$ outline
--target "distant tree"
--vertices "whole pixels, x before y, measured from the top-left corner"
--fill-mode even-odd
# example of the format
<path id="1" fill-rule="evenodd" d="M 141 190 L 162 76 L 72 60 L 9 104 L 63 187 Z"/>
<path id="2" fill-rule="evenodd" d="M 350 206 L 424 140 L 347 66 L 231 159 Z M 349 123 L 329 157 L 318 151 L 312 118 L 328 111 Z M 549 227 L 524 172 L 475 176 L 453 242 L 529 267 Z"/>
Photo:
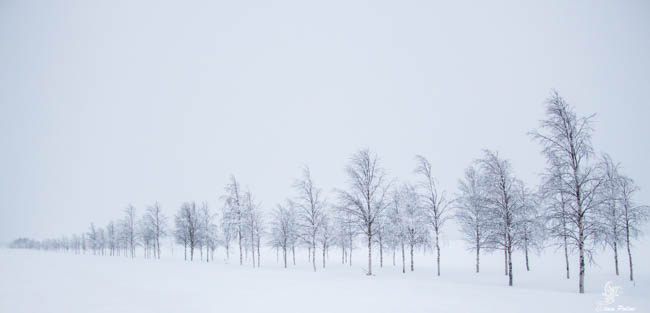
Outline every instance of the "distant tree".
<path id="1" fill-rule="evenodd" d="M 544 200 L 543 205 L 545 212 L 543 215 L 547 235 L 552 239 L 555 244 L 563 249 L 565 262 L 566 278 L 570 280 L 569 252 L 574 246 L 570 244 L 570 234 L 575 233 L 575 225 L 571 223 L 570 208 L 570 196 L 562 185 L 560 173 L 556 172 L 557 168 L 544 175 L 544 181 L 541 186 L 540 191 Z"/>
<path id="2" fill-rule="evenodd" d="M 630 281 L 634 281 L 633 270 L 633 266 L 631 250 L 631 240 L 635 239 L 642 233 L 641 230 L 642 225 L 647 222 L 649 216 L 648 211 L 648 206 L 636 204 L 633 198 L 639 189 L 631 178 L 623 175 L 619 175 L 620 198 L 623 210 L 622 221 L 622 225 L 624 229 L 624 238 L 627 250 L 629 263 Z"/>
<path id="3" fill-rule="evenodd" d="M 189 238 L 187 222 L 184 216 L 183 207 L 181 207 L 175 216 L 174 221 L 175 228 L 174 229 L 174 237 L 177 244 L 182 244 L 184 247 L 184 260 L 188 261 L 187 260 L 187 247 L 189 242 Z"/>
<path id="4" fill-rule="evenodd" d="M 318 233 L 317 240 L 321 248 L 322 252 L 322 264 L 324 269 L 326 266 L 326 257 L 328 252 L 329 246 L 334 242 L 333 233 L 333 227 L 329 217 L 327 214 L 324 214 L 322 219 L 320 228 Z"/>
<path id="5" fill-rule="evenodd" d="M 482 249 L 487 249 L 490 229 L 486 190 L 487 188 L 485 179 L 478 168 L 474 166 L 470 166 L 465 171 L 464 178 L 459 181 L 459 187 L 460 193 L 454 203 L 457 209 L 455 217 L 465 241 L 476 254 L 476 274 L 480 269 L 480 253 Z"/>
<path id="6" fill-rule="evenodd" d="M 232 213 L 228 205 L 222 207 L 222 212 L 220 221 L 221 237 L 221 241 L 226 251 L 226 260 L 229 260 L 230 252 L 230 243 L 232 242 L 233 238 L 237 236 L 236 232 L 237 228 L 235 223 L 235 219 L 231 215 Z"/>
<path id="7" fill-rule="evenodd" d="M 128 205 L 124 210 L 125 215 L 122 221 L 122 230 L 127 243 L 131 258 L 135 258 L 135 252 L 137 243 L 136 224 L 136 209 L 132 205 Z"/>
<path id="8" fill-rule="evenodd" d="M 92 224 L 91 222 L 88 233 L 88 238 L 90 245 L 91 248 L 93 252 L 93 256 L 97 254 L 98 242 L 98 237 L 96 229 L 93 222 Z"/>
<path id="9" fill-rule="evenodd" d="M 144 214 L 138 222 L 136 228 L 136 232 L 140 242 L 143 248 L 143 253 L 145 258 L 152 258 L 152 250 L 155 251 L 153 248 L 154 235 L 153 234 L 152 221 L 150 221 L 150 215 Z"/>
<path id="10" fill-rule="evenodd" d="M 230 176 L 230 181 L 225 188 L 226 193 L 222 198 L 224 199 L 227 213 L 224 214 L 224 218 L 228 219 L 227 223 L 229 227 L 233 227 L 237 237 L 239 249 L 240 265 L 243 265 L 243 233 L 245 224 L 244 215 L 244 208 L 242 203 L 243 199 L 242 191 L 239 183 L 233 175 Z"/>
<path id="11" fill-rule="evenodd" d="M 200 216 L 200 227 L 201 241 L 206 248 L 206 262 L 209 262 L 210 256 L 213 252 L 216 247 L 217 237 L 217 225 L 215 224 L 215 220 L 216 216 L 210 209 L 207 202 L 203 202 L 201 206 L 199 214 Z"/>
<path id="12" fill-rule="evenodd" d="M 285 205 L 278 204 L 276 209 L 273 212 L 271 222 L 271 239 L 275 246 L 282 248 L 284 268 L 287 268 L 287 255 L 290 248 L 291 241 L 297 232 L 296 214 L 292 201 L 287 200 Z"/>
<path id="13" fill-rule="evenodd" d="M 402 272 L 405 273 L 405 257 L 404 244 L 408 245 L 410 257 L 410 270 L 414 272 L 414 249 L 428 244 L 430 235 L 427 225 L 430 221 L 425 208 L 422 205 L 421 198 L 415 187 L 409 184 L 402 184 L 393 194 L 392 204 L 388 212 L 388 219 L 393 226 L 393 231 L 398 232 L 394 235 L 398 237 L 402 252 Z"/>
<path id="14" fill-rule="evenodd" d="M 194 250 L 200 240 L 199 235 L 199 225 L 200 227 L 199 215 L 197 211 L 196 204 L 193 200 L 192 202 L 187 202 L 182 204 L 180 210 L 180 214 L 182 221 L 181 226 L 185 227 L 186 229 L 185 233 L 187 234 L 187 243 L 190 249 L 190 261 L 193 261 Z"/>
<path id="15" fill-rule="evenodd" d="M 298 219 L 303 233 L 302 237 L 308 245 L 311 253 L 311 259 L 314 271 L 316 271 L 316 263 L 315 256 L 316 250 L 317 236 L 324 218 L 325 202 L 321 195 L 321 190 L 314 185 L 309 168 L 305 166 L 302 170 L 302 177 L 294 182 L 294 187 L 297 192 L 295 203 L 298 210 Z"/>
<path id="16" fill-rule="evenodd" d="M 156 258 L 160 259 L 161 250 L 160 245 L 160 239 L 166 237 L 168 229 L 167 222 L 167 218 L 162 211 L 160 206 L 157 201 L 153 205 L 148 207 L 146 214 L 148 216 L 147 221 L 150 223 L 149 227 L 152 231 L 153 235 L 154 253 Z"/>
<path id="17" fill-rule="evenodd" d="M 619 164 L 615 163 L 608 154 L 604 154 L 601 161 L 602 181 L 602 203 L 600 207 L 600 212 L 603 223 L 604 236 L 603 237 L 605 244 L 611 247 L 614 253 L 614 260 L 615 274 L 619 276 L 618 245 L 624 242 L 624 238 L 623 209 L 621 208 L 620 189 Z"/>
<path id="18" fill-rule="evenodd" d="M 117 245 L 117 235 L 114 221 L 110 221 L 106 227 L 107 233 L 107 243 L 109 251 L 109 255 L 113 257 L 116 253 Z"/>
<path id="19" fill-rule="evenodd" d="M 347 262 L 352 267 L 352 252 L 355 246 L 355 242 L 359 233 L 359 228 L 356 222 L 354 217 L 345 209 L 339 208 L 338 213 L 335 218 L 337 226 L 337 235 L 339 244 L 342 249 L 342 263 L 344 264 Z"/>
<path id="20" fill-rule="evenodd" d="M 540 201 L 538 199 L 538 195 L 533 192 L 522 183 L 517 185 L 517 197 L 519 208 L 519 221 L 517 238 L 520 238 L 520 246 L 524 251 L 526 270 L 530 272 L 529 257 L 529 252 L 532 250 L 539 252 L 543 249 L 545 234 L 543 219 L 538 210 Z"/>

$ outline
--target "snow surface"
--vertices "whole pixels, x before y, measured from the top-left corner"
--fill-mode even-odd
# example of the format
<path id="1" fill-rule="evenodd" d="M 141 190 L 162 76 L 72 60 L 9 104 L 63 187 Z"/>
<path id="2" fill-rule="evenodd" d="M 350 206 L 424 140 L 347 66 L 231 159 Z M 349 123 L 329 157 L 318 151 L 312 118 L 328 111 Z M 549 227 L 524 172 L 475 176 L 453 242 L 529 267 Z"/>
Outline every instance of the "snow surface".
<path id="1" fill-rule="evenodd" d="M 613 257 L 609 251 L 601 253 L 597 264 L 587 267 L 586 294 L 577 294 L 577 257 L 572 256 L 572 279 L 564 279 L 562 254 L 549 249 L 543 256 L 531 255 L 532 271 L 526 273 L 521 252 L 515 255 L 514 287 L 508 287 L 503 267 L 503 254 L 498 252 L 482 255 L 481 274 L 474 274 L 473 253 L 464 250 L 461 242 L 450 241 L 442 249 L 442 277 L 434 277 L 434 256 L 430 253 L 418 253 L 415 260 L 416 270 L 402 275 L 398 257 L 398 266 L 392 266 L 392 253 L 386 253 L 384 267 L 380 268 L 376 258 L 374 276 L 368 277 L 363 272 L 366 250 L 359 248 L 354 251 L 352 267 L 341 264 L 340 254 L 332 248 L 326 270 L 322 269 L 321 256 L 317 254 L 318 272 L 314 273 L 307 261 L 307 250 L 300 250 L 297 256 L 298 265 L 285 269 L 276 261 L 275 250 L 262 251 L 262 268 L 252 268 L 250 262 L 241 267 L 232 254 L 230 264 L 224 261 L 223 250 L 218 252 L 213 263 L 182 261 L 182 249 L 175 247 L 173 257 L 168 249 L 161 260 L 142 259 L 141 254 L 135 259 L 26 250 L 0 249 L 0 312 L 275 312 L 498 312 L 502 313 L 539 312 L 595 312 L 605 283 L 609 280 L 623 288 L 612 307 L 624 306 L 640 312 L 650 312 L 650 270 L 647 251 L 636 249 L 636 284 L 627 281 L 627 256 L 621 256 L 621 277 L 613 274 Z M 648 247 L 647 241 L 637 244 L 641 247 Z"/>

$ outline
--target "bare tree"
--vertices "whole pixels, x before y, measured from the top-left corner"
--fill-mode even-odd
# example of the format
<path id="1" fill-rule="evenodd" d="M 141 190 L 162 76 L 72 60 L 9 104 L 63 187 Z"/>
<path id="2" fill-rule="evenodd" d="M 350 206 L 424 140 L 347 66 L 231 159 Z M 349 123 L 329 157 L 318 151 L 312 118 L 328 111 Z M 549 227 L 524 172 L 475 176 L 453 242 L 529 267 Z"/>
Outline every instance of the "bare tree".
<path id="1" fill-rule="evenodd" d="M 222 209 L 220 224 L 221 234 L 221 243 L 224 247 L 226 251 L 226 259 L 228 262 L 230 255 L 230 243 L 232 242 L 233 238 L 237 236 L 237 228 L 235 223 L 235 219 L 231 216 L 232 212 L 227 204 Z"/>
<path id="2" fill-rule="evenodd" d="M 228 218 L 228 226 L 233 227 L 238 241 L 240 265 L 243 265 L 243 245 L 242 245 L 244 226 L 244 212 L 242 191 L 238 182 L 235 177 L 231 174 L 230 181 L 225 188 L 226 193 L 223 197 L 227 212 L 224 216 L 224 218 Z"/>
<path id="3" fill-rule="evenodd" d="M 297 192 L 295 203 L 298 209 L 298 215 L 301 226 L 304 233 L 303 238 L 308 245 L 311 252 L 311 259 L 314 271 L 316 271 L 316 262 L 315 258 L 316 250 L 317 236 L 321 226 L 324 215 L 325 201 L 321 196 L 321 190 L 314 185 L 309 168 L 305 166 L 302 170 L 302 178 L 295 181 L 294 186 Z"/>
<path id="4" fill-rule="evenodd" d="M 271 223 L 271 229 L 272 243 L 282 249 L 284 268 L 287 268 L 287 255 L 290 248 L 291 241 L 297 231 L 296 226 L 296 214 L 293 203 L 289 199 L 285 205 L 278 204 L 276 209 L 273 211 Z"/>
<path id="5" fill-rule="evenodd" d="M 214 222 L 216 216 L 210 209 L 207 202 L 203 202 L 200 208 L 199 216 L 200 220 L 199 225 L 201 241 L 206 248 L 206 262 L 209 262 L 211 253 L 210 250 L 214 251 L 216 244 L 217 236 L 216 238 L 217 230 L 217 226 Z"/>
<path id="6" fill-rule="evenodd" d="M 322 265 L 324 269 L 326 266 L 326 260 L 329 247 L 333 241 L 333 227 L 330 218 L 327 214 L 324 214 L 322 219 L 320 228 L 318 232 L 317 240 L 322 250 Z"/>
<path id="7" fill-rule="evenodd" d="M 633 180 L 623 175 L 619 175 L 620 198 L 622 203 L 623 214 L 622 218 L 624 230 L 624 235 L 628 256 L 629 263 L 630 281 L 634 281 L 633 270 L 633 266 L 631 250 L 631 240 L 637 238 L 641 233 L 641 227 L 648 219 L 648 206 L 635 204 L 633 197 L 639 189 L 636 185 Z"/>
<path id="8" fill-rule="evenodd" d="M 88 235 L 88 239 L 93 252 L 93 256 L 97 254 L 98 243 L 97 245 L 98 237 L 97 232 L 93 222 L 91 223 L 89 227 Z"/>
<path id="9" fill-rule="evenodd" d="M 163 213 L 157 201 L 153 205 L 148 207 L 146 215 L 149 217 L 147 219 L 150 224 L 149 226 L 152 230 L 154 243 L 154 253 L 157 258 L 160 259 L 161 250 L 160 245 L 160 239 L 167 235 L 167 217 Z"/>
<path id="10" fill-rule="evenodd" d="M 368 240 L 368 264 L 367 275 L 372 275 L 372 245 L 375 228 L 375 223 L 382 215 L 388 203 L 386 196 L 390 184 L 386 180 L 386 174 L 384 169 L 380 165 L 378 157 L 367 149 L 356 152 L 351 158 L 346 170 L 348 177 L 349 190 L 339 190 L 339 196 L 342 203 L 340 207 L 346 213 L 350 214 L 355 223 L 366 236 Z"/>
<path id="11" fill-rule="evenodd" d="M 122 222 L 122 227 L 131 257 L 133 258 L 135 257 L 135 253 L 137 241 L 136 226 L 136 209 L 132 205 L 128 205 L 124 210 L 125 216 Z"/>
<path id="12" fill-rule="evenodd" d="M 175 216 L 174 221 L 175 222 L 174 237 L 177 244 L 182 244 L 184 247 L 184 260 L 187 261 L 187 247 L 189 242 L 189 238 L 187 222 L 184 216 L 183 207 L 181 207 Z"/>
<path id="13" fill-rule="evenodd" d="M 569 243 L 569 235 L 575 231 L 574 224 L 570 222 L 570 211 L 569 207 L 570 203 L 570 195 L 567 194 L 565 189 L 561 187 L 561 175 L 554 171 L 558 168 L 552 168 L 553 172 L 544 174 L 544 181 L 540 189 L 540 193 L 545 201 L 543 201 L 543 205 L 545 212 L 543 215 L 546 226 L 546 232 L 549 237 L 554 240 L 555 244 L 563 249 L 565 262 L 566 278 L 570 280 L 569 248 L 575 247 Z"/>
<path id="14" fill-rule="evenodd" d="M 200 240 L 199 235 L 199 231 L 200 223 L 198 214 L 196 204 L 193 200 L 192 202 L 187 202 L 182 204 L 180 208 L 180 215 L 182 222 L 180 225 L 186 228 L 185 234 L 187 235 L 187 243 L 190 249 L 190 261 L 193 261 L 194 250 Z"/>
<path id="15" fill-rule="evenodd" d="M 601 209 L 602 220 L 604 224 L 604 243 L 612 248 L 614 255 L 614 260 L 615 274 L 619 276 L 618 245 L 623 242 L 624 235 L 623 216 L 623 211 L 621 207 L 620 194 L 619 164 L 615 163 L 607 153 L 602 156 L 601 167 L 603 175 L 603 183 L 602 194 L 604 198 L 602 202 Z"/>
<path id="16" fill-rule="evenodd" d="M 508 275 L 509 286 L 513 286 L 513 277 L 512 254 L 519 242 L 518 229 L 521 220 L 520 213 L 521 206 L 517 202 L 517 190 L 518 186 L 521 182 L 515 178 L 509 161 L 501 158 L 497 152 L 485 150 L 483 158 L 478 161 L 485 176 L 486 197 L 490 221 L 489 241 L 492 246 L 504 249 L 506 274 Z"/>
<path id="17" fill-rule="evenodd" d="M 416 156 L 417 164 L 415 172 L 420 175 L 421 179 L 419 186 L 422 191 L 422 196 L 423 206 L 428 217 L 429 222 L 433 230 L 435 238 L 434 243 L 437 255 L 437 276 L 440 276 L 440 247 L 439 238 L 443 227 L 446 221 L 449 219 L 448 210 L 450 206 L 450 202 L 446 200 L 444 191 L 439 190 L 435 179 L 433 176 L 431 165 L 427 159 L 422 156 Z"/>
<path id="18" fill-rule="evenodd" d="M 548 167 L 547 172 L 552 175 L 557 175 L 555 190 L 561 190 L 562 194 L 567 195 L 569 201 L 567 218 L 575 227 L 567 228 L 568 232 L 567 236 L 577 248 L 579 253 L 579 293 L 584 293 L 585 257 L 591 256 L 591 251 L 586 245 L 587 241 L 597 242 L 601 227 L 598 218 L 598 208 L 599 204 L 598 191 L 601 185 L 601 180 L 596 167 L 588 163 L 594 151 L 591 142 L 593 116 L 583 117 L 578 117 L 571 106 L 554 90 L 551 96 L 546 103 L 546 119 L 541 121 L 539 129 L 530 134 L 542 145 L 542 153 L 546 156 Z"/>
<path id="19" fill-rule="evenodd" d="M 352 252 L 354 248 L 354 244 L 357 237 L 359 233 L 358 227 L 352 215 L 347 212 L 346 210 L 339 208 L 338 213 L 335 218 L 337 227 L 337 241 L 342 249 L 342 264 L 348 263 L 352 267 Z"/>
<path id="20" fill-rule="evenodd" d="M 117 236 L 116 232 L 115 223 L 111 220 L 106 227 L 107 233 L 107 243 L 109 251 L 109 256 L 114 256 L 116 251 L 117 245 Z"/>
<path id="21" fill-rule="evenodd" d="M 405 256 L 404 245 L 407 244 L 409 248 L 410 260 L 410 270 L 414 272 L 414 249 L 429 243 L 429 238 L 430 234 L 427 227 L 429 221 L 429 217 L 425 209 L 422 205 L 422 199 L 415 187 L 409 184 L 402 184 L 393 194 L 392 204 L 388 212 L 389 220 L 393 226 L 392 230 L 397 233 L 395 234 L 399 239 L 402 252 L 402 272 L 405 273 Z"/>
<path id="22" fill-rule="evenodd" d="M 154 242 L 154 233 L 152 225 L 153 223 L 150 219 L 151 217 L 145 213 L 138 221 L 137 226 L 137 234 L 143 248 L 143 253 L 145 258 L 151 258 L 151 252 L 155 251 Z"/>
<path id="23" fill-rule="evenodd" d="M 540 201 L 538 201 L 538 195 L 534 193 L 521 182 L 517 187 L 518 196 L 517 197 L 519 208 L 519 219 L 518 232 L 517 236 L 520 240 L 521 249 L 524 251 L 526 270 L 530 272 L 529 254 L 531 250 L 538 252 L 543 249 L 543 245 L 545 233 L 543 219 L 538 210 Z"/>
<path id="24" fill-rule="evenodd" d="M 489 215 L 486 197 L 486 182 L 479 169 L 474 166 L 470 166 L 465 172 L 464 178 L 460 180 L 459 184 L 460 194 L 456 199 L 455 204 L 457 211 L 455 216 L 458 223 L 464 239 L 476 254 L 476 271 L 478 274 L 480 267 L 480 251 L 488 247 L 488 239 L 490 238 Z"/>

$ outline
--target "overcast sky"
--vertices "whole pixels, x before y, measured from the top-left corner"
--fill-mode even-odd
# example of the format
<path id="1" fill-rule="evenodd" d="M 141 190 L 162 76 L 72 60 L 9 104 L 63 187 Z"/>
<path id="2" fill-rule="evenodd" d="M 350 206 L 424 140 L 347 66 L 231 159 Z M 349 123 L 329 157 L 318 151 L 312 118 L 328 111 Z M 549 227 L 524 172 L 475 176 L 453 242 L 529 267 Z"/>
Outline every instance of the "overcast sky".
<path id="1" fill-rule="evenodd" d="M 512 162 L 517 174 L 533 186 L 545 165 L 538 146 L 527 135 L 543 116 L 543 104 L 553 87 L 583 115 L 597 113 L 594 143 L 597 152 L 608 151 L 640 185 L 639 200 L 650 204 L 649 140 L 650 92 L 650 5 L 648 1 L 537 1 L 527 5 L 520 1 L 450 1 L 446 4 L 433 1 L 220 1 L 0 1 L 0 242 L 20 236 L 43 238 L 86 231 L 90 222 L 103 226 L 111 219 L 121 218 L 123 208 L 131 202 L 142 214 L 146 206 L 158 200 L 170 217 L 184 200 L 208 201 L 213 208 L 221 208 L 220 196 L 230 174 L 234 174 L 268 209 L 292 194 L 291 184 L 303 163 L 311 167 L 314 179 L 326 192 L 345 185 L 344 167 L 350 155 L 364 146 L 377 152 L 391 176 L 412 181 L 415 153 L 428 157 L 443 188 L 454 194 L 463 171 L 485 148 L 496 149 Z"/>

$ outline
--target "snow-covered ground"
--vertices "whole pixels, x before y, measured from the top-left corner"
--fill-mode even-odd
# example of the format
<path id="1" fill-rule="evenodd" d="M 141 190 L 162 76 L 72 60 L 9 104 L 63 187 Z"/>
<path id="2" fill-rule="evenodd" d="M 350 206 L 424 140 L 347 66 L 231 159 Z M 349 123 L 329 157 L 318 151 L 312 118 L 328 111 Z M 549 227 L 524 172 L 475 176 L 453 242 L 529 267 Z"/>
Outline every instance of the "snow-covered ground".
<path id="1" fill-rule="evenodd" d="M 565 280 L 561 254 L 548 250 L 544 256 L 531 256 L 532 272 L 526 272 L 521 254 L 515 254 L 515 287 L 508 287 L 503 271 L 503 254 L 495 253 L 482 256 L 481 273 L 475 275 L 472 253 L 463 250 L 462 243 L 451 241 L 442 250 L 442 277 L 434 277 L 434 260 L 432 254 L 416 254 L 416 272 L 400 273 L 401 267 L 392 265 L 392 253 L 387 253 L 383 269 L 375 262 L 376 276 L 368 277 L 363 274 L 365 249 L 354 250 L 352 267 L 342 264 L 338 253 L 332 250 L 326 270 L 321 269 L 321 259 L 318 254 L 318 272 L 314 273 L 307 262 L 306 249 L 297 255 L 299 265 L 284 269 L 277 263 L 274 250 L 262 254 L 262 268 L 252 268 L 251 264 L 237 265 L 234 257 L 228 265 L 220 251 L 216 262 L 186 262 L 182 260 L 182 250 L 175 248 L 173 257 L 168 250 L 162 260 L 70 254 L 23 250 L 0 249 L 0 312 L 257 312 L 501 312 L 595 312 L 599 301 L 603 301 L 602 291 L 607 280 L 623 288 L 609 308 L 635 308 L 637 312 L 650 312 L 650 267 L 647 250 L 637 249 L 635 259 L 636 284 L 628 283 L 627 257 L 621 256 L 621 277 L 613 275 L 612 257 L 609 252 L 601 253 L 597 265 L 588 266 L 585 295 L 577 294 L 576 257 L 572 257 L 572 279 Z M 637 246 L 648 247 L 646 240 Z"/>

